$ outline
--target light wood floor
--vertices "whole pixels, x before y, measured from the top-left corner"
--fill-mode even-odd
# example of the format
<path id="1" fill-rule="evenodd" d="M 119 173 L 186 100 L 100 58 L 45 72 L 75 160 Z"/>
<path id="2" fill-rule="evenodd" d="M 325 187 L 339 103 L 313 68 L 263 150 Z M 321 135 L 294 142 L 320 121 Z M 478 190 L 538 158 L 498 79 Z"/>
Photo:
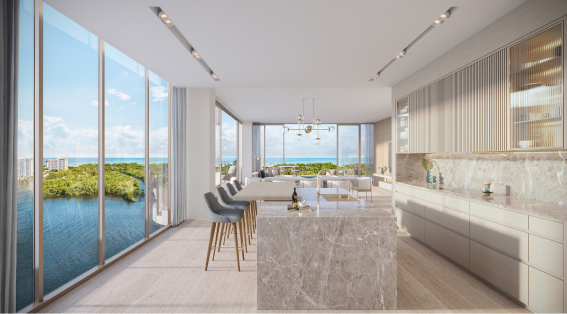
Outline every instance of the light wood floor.
<path id="1" fill-rule="evenodd" d="M 248 248 L 245 261 L 241 261 L 241 272 L 236 271 L 234 247 L 222 247 L 214 261 L 210 262 L 208 272 L 204 270 L 210 223 L 203 221 L 188 221 L 168 231 L 45 308 L 41 312 L 139 312 L 143 313 L 158 312 L 256 312 L 256 273 L 255 269 L 256 249 L 256 238 Z M 398 230 L 398 312 L 529 312 L 487 285 Z M 391 192 L 376 187 L 373 193 L 373 203 L 390 207 Z"/>

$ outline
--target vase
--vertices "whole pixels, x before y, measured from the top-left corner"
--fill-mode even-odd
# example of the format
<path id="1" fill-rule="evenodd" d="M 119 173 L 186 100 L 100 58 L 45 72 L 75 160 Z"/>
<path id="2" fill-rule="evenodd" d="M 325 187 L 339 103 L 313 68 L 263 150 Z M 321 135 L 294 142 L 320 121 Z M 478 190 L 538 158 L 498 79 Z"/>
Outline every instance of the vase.
<path id="1" fill-rule="evenodd" d="M 426 183 L 431 183 L 431 171 L 426 171 Z"/>

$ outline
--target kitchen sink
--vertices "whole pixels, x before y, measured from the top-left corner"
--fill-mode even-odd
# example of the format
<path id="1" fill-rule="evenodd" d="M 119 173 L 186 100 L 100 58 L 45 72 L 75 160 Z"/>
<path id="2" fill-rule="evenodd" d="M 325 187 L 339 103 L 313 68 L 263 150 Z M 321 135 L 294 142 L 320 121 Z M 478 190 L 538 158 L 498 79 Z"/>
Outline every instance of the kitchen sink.
<path id="1" fill-rule="evenodd" d="M 346 194 L 323 194 L 321 195 L 325 200 L 334 202 L 341 201 L 359 202 L 360 200 L 353 196 L 354 195 Z"/>

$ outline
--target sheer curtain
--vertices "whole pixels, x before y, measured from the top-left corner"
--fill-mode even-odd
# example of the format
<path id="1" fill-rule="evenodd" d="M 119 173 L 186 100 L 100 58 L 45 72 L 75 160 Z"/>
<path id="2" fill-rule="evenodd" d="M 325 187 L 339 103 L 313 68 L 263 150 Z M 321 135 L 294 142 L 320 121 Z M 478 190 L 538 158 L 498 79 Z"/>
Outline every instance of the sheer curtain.
<path id="1" fill-rule="evenodd" d="M 172 226 L 174 227 L 180 224 L 186 219 L 187 203 L 187 149 L 187 88 L 182 88 L 172 87 L 171 96 L 171 131 L 172 135 L 171 146 L 171 167 L 172 165 L 171 177 L 172 189 L 171 196 Z"/>
<path id="2" fill-rule="evenodd" d="M 253 140 L 253 172 L 259 171 L 261 168 L 261 164 L 262 160 L 257 160 L 256 156 L 260 155 L 263 155 L 262 148 L 261 138 L 263 129 L 263 125 L 257 124 L 253 124 L 252 132 Z"/>
<path id="3" fill-rule="evenodd" d="M 19 21 L 19 0 L 1 0 L 0 5 L 0 112 L 0 246 L 0 312 L 16 312 L 16 284 L 17 210 L 17 172 L 17 124 L 18 118 L 17 114 L 18 51 Z"/>
<path id="4" fill-rule="evenodd" d="M 374 167 L 375 163 L 375 154 L 374 131 L 374 123 L 368 123 L 366 124 L 362 124 L 361 128 L 364 128 L 364 135 L 362 144 L 363 146 L 363 152 L 364 164 L 363 168 L 364 172 L 364 176 L 372 177 L 375 169 Z"/>

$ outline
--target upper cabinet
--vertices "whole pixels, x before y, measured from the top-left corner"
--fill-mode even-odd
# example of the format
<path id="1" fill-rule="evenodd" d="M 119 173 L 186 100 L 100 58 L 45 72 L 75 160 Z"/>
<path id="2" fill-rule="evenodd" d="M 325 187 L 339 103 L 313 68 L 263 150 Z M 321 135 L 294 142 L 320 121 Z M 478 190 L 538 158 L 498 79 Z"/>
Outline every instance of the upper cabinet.
<path id="1" fill-rule="evenodd" d="M 563 100 L 562 89 L 563 85 L 562 38 L 562 24 L 558 24 L 509 48 L 510 64 L 509 74 L 510 86 L 511 136 L 511 150 L 522 149 L 561 148 L 563 144 L 562 132 L 563 128 Z"/>
<path id="2" fill-rule="evenodd" d="M 396 136 L 397 144 L 397 153 L 409 153 L 409 103 L 408 96 L 398 101 L 396 105 L 397 127 L 396 131 L 397 137 Z"/>
<path id="3" fill-rule="evenodd" d="M 396 101 L 397 125 L 397 153 L 497 152 L 512 150 L 566 149 L 563 110 L 564 106 L 563 87 L 563 21 L 530 37 L 493 53 L 450 74 Z M 407 112 L 409 116 L 403 116 Z"/>

